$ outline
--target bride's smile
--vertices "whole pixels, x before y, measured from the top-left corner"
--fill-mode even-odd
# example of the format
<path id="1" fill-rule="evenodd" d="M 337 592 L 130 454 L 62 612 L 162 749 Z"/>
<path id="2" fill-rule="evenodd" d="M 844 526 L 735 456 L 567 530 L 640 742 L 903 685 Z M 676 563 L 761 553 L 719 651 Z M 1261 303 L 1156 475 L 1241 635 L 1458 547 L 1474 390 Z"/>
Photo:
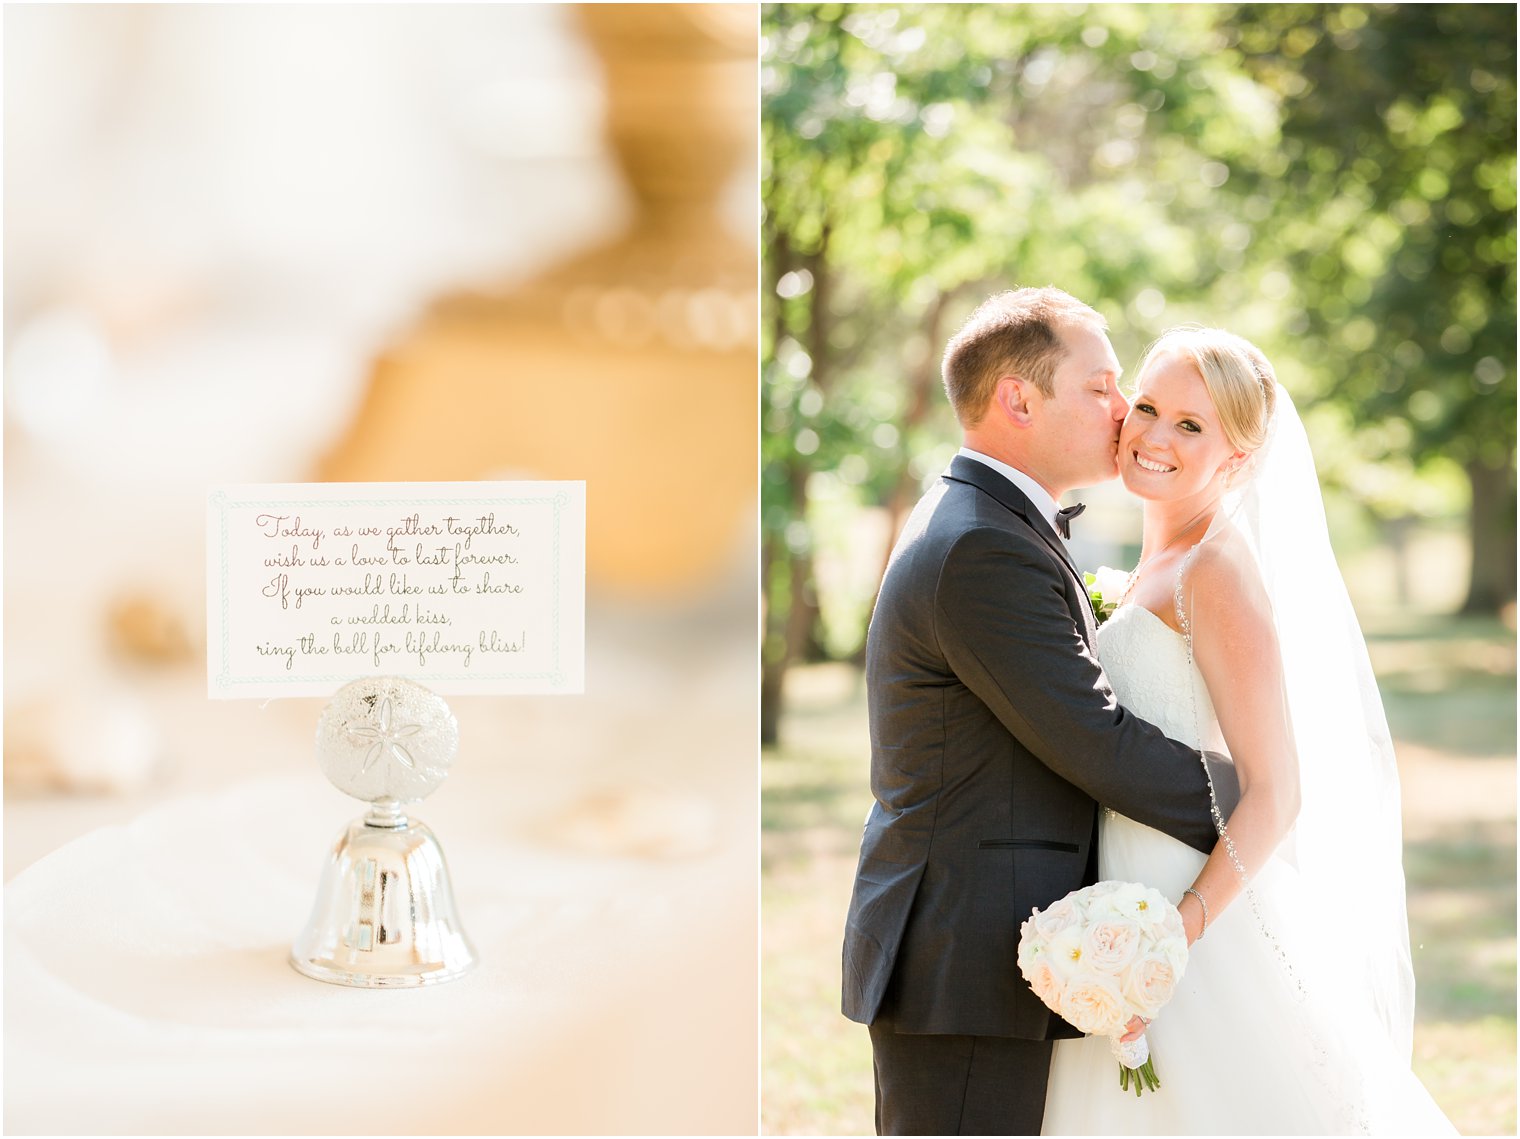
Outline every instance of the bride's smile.
<path id="1" fill-rule="evenodd" d="M 1195 364 L 1181 353 L 1164 352 L 1148 360 L 1138 381 L 1136 394 L 1122 426 L 1119 445 L 1121 478 L 1129 492 L 1147 500 L 1190 500 L 1219 492 L 1219 474 L 1240 456 L 1227 437 L 1207 387 Z"/>
<path id="2" fill-rule="evenodd" d="M 1136 464 L 1145 470 L 1161 473 L 1170 473 L 1176 470 L 1176 467 L 1153 462 L 1141 456 L 1138 451 L 1133 451 L 1132 455 Z"/>

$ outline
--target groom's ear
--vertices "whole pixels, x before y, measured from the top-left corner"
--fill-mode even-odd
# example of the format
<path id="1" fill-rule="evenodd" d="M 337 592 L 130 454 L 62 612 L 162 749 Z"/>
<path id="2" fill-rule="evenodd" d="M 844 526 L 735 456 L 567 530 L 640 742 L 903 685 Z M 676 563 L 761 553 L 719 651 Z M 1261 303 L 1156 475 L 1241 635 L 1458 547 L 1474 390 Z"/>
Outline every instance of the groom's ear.
<path id="1" fill-rule="evenodd" d="M 1007 374 L 998 379 L 994 390 L 993 405 L 1013 426 L 1028 427 L 1033 419 L 1033 410 L 1031 406 L 1031 395 L 1034 391 L 1033 385 L 1021 377 L 1014 374 Z"/>

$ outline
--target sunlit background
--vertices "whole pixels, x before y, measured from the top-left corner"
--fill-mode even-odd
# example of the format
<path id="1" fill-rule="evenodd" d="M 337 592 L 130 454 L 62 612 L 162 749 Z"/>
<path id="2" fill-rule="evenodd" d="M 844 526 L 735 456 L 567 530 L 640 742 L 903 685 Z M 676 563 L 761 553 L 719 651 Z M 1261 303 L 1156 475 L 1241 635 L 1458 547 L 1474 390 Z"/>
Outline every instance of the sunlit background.
<path id="1" fill-rule="evenodd" d="M 762 12 L 763 502 L 764 1129 L 773 1133 L 857 1133 L 870 1130 L 872 1085 L 867 1033 L 838 1015 L 841 932 L 870 788 L 861 660 L 867 619 L 895 531 L 960 443 L 938 376 L 942 345 L 976 303 L 1002 287 L 1057 284 L 1105 314 L 1119 359 L 1132 371 L 1145 343 L 1184 321 L 1224 326 L 1259 343 L 1306 416 L 1340 564 L 1366 629 L 1401 760 L 1412 937 L 1420 992 L 1415 1068 L 1464 1134 L 1515 1130 L 1515 7 L 1508 5 L 782 5 Z M 1116 485 L 1080 492 L 1089 506 L 1073 544 L 1081 565 L 1128 567 L 1139 557 L 1140 514 Z"/>
<path id="2" fill-rule="evenodd" d="M 4 266 L 6 1121 L 9 1131 L 728 1132 L 752 1130 L 755 1116 L 755 410 L 756 9 L 752 6 L 120 6 L 13 7 L 4 13 Z M 467 930 L 503 930 L 460 996 L 329 992 L 289 971 L 282 959 L 313 897 L 325 847 L 359 807 L 324 784 L 310 750 L 320 701 L 208 702 L 204 676 L 204 492 L 216 482 L 584 478 L 588 495 L 588 676 L 584 697 L 455 699 L 463 748 L 450 780 L 420 811 L 447 848 Z M 278 928 L 250 930 L 212 904 L 258 865 L 291 903 Z M 396 1097 L 322 1093 L 324 1040 L 335 1086 L 356 1060 Z M 118 887 L 104 904 L 90 892 L 105 849 Z M 407 1057 L 408 1025 L 431 1059 Z"/>

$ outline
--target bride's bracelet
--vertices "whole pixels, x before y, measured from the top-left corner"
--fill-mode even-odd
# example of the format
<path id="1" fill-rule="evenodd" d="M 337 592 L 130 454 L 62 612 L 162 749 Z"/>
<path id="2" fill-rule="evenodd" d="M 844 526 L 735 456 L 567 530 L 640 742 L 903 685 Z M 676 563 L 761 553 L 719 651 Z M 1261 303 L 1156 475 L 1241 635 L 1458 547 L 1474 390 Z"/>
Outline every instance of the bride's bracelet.
<path id="1" fill-rule="evenodd" d="M 1184 896 L 1191 894 L 1198 900 L 1202 911 L 1202 924 L 1198 936 L 1200 941 L 1206 931 L 1209 920 L 1209 912 L 1207 904 L 1204 898 L 1200 892 L 1194 888 L 1190 887 L 1184 890 Z"/>

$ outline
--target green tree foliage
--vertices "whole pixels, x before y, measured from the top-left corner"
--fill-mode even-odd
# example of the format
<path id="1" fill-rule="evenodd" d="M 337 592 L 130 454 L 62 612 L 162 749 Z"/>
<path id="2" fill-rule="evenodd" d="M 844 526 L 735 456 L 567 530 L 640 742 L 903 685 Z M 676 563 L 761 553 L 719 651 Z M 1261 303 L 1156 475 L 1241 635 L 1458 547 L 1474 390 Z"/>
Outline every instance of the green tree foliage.
<path id="1" fill-rule="evenodd" d="M 1481 53 L 1422 65 L 1380 58 L 1386 21 L 1409 51 L 1441 56 L 1441 39 L 1390 8 L 1179 5 L 781 5 L 763 9 L 763 227 L 766 273 L 762 398 L 766 616 L 763 733 L 773 739 L 788 662 L 859 651 L 864 610 L 841 622 L 820 621 L 813 577 L 817 543 L 841 540 L 821 504 L 839 498 L 888 507 L 889 529 L 946 460 L 957 436 L 938 383 L 938 352 L 957 321 L 988 292 L 1011 285 L 1058 283 L 1108 315 L 1121 358 L 1131 361 L 1148 338 L 1183 319 L 1225 324 L 1263 344 L 1300 398 L 1338 401 L 1372 452 L 1401 446 L 1413 470 L 1466 430 L 1468 452 L 1507 469 L 1513 495 L 1513 7 L 1508 36 L 1489 26 Z M 1398 350 L 1416 368 L 1411 343 L 1443 368 L 1440 386 L 1421 375 L 1420 397 L 1391 412 L 1367 393 L 1397 394 L 1376 360 Z M 1415 223 L 1455 226 L 1460 218 L 1465 263 L 1436 243 L 1428 260 L 1452 278 L 1408 275 Z M 1444 288 L 1439 329 L 1391 323 L 1399 282 Z M 1384 107 L 1358 86 L 1384 75 L 1406 87 Z M 1461 100 L 1429 91 L 1459 74 L 1469 88 Z M 1340 99 L 1358 103 L 1353 134 L 1336 124 Z M 1508 98 L 1509 135 L 1483 117 Z M 1478 241 L 1493 258 L 1494 278 L 1475 273 Z M 1458 153 L 1419 165 L 1419 153 L 1462 142 Z M 1432 304 L 1402 307 L 1434 322 Z"/>
<path id="2" fill-rule="evenodd" d="M 1282 101 L 1283 148 L 1272 160 L 1284 187 L 1276 211 L 1279 254 L 1287 261 L 1301 309 L 1290 317 L 1290 328 L 1304 338 L 1302 355 L 1317 362 L 1325 396 L 1344 407 L 1373 444 L 1417 464 L 1441 458 L 1460 464 L 1470 481 L 1473 570 L 1465 609 L 1491 612 L 1515 596 L 1515 278 L 1516 8 L 1512 5 L 1349 5 L 1247 5 L 1238 9 L 1230 35 L 1253 78 Z"/>

